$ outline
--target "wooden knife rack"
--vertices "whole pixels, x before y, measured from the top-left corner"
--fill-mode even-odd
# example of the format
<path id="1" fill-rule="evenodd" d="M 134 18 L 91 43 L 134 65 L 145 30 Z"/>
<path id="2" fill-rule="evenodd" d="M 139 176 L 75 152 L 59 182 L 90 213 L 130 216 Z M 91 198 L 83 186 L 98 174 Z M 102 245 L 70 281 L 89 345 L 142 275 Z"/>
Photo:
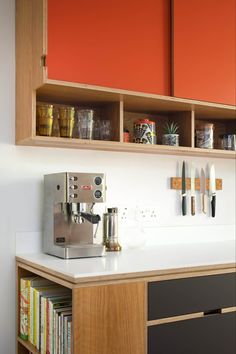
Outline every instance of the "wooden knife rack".
<path id="1" fill-rule="evenodd" d="M 180 177 L 171 177 L 171 189 L 180 190 L 182 189 L 182 178 Z M 222 179 L 216 179 L 216 190 L 222 190 Z M 195 178 L 195 190 L 200 190 L 200 178 Z M 186 178 L 186 190 L 190 190 L 191 188 L 191 178 Z M 209 190 L 210 179 L 208 178 L 206 178 L 206 190 Z"/>

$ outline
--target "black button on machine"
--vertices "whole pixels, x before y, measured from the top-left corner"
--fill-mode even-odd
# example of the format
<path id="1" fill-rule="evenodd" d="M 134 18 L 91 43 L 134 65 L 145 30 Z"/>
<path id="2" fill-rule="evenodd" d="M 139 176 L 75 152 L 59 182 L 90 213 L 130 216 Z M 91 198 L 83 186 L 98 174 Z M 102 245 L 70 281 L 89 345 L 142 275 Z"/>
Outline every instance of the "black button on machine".
<path id="1" fill-rule="evenodd" d="M 98 176 L 96 177 L 95 177 L 94 181 L 96 185 L 101 185 L 102 183 L 102 178 Z"/>
<path id="2" fill-rule="evenodd" d="M 101 199 L 102 194 L 103 193 L 99 190 L 96 190 L 94 193 L 95 198 L 99 199 L 100 197 Z"/>

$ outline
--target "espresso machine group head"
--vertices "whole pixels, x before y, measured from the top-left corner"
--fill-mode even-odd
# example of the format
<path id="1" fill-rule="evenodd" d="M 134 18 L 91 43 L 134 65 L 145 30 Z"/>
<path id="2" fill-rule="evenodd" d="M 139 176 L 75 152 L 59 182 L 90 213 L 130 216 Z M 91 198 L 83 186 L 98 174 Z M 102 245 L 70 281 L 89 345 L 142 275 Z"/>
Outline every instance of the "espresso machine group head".
<path id="1" fill-rule="evenodd" d="M 43 249 L 45 253 L 66 259 L 73 258 L 91 257 L 102 256 L 105 250 L 103 245 L 94 243 L 94 230 L 96 230 L 100 221 L 100 216 L 93 213 L 93 207 L 95 203 L 100 203 L 105 202 L 106 187 L 105 180 L 105 175 L 101 173 L 78 173 L 65 172 L 61 173 L 50 174 L 44 176 L 44 220 L 43 243 Z"/>

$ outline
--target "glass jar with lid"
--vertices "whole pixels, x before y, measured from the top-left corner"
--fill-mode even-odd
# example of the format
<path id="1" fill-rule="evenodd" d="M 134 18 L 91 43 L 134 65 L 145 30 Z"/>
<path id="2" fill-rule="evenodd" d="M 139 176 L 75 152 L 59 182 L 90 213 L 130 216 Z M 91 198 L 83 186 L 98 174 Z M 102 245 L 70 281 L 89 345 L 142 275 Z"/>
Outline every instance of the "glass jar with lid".
<path id="1" fill-rule="evenodd" d="M 207 124 L 202 124 L 197 126 L 196 129 L 196 147 L 201 148 L 209 149 L 213 149 L 214 145 L 214 124 L 210 123 L 205 123 Z"/>

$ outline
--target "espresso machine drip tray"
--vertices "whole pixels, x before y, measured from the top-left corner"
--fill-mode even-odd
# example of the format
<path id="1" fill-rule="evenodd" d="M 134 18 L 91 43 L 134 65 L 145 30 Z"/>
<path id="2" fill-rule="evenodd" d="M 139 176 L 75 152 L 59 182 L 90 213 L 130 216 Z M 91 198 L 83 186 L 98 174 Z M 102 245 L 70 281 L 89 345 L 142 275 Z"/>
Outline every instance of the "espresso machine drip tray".
<path id="1" fill-rule="evenodd" d="M 57 254 L 58 257 L 66 259 L 80 258 L 97 257 L 103 256 L 105 254 L 105 250 L 104 246 L 99 244 L 87 245 L 81 245 L 77 244 L 79 245 L 72 245 L 69 247 L 61 247 L 61 255 Z"/>

